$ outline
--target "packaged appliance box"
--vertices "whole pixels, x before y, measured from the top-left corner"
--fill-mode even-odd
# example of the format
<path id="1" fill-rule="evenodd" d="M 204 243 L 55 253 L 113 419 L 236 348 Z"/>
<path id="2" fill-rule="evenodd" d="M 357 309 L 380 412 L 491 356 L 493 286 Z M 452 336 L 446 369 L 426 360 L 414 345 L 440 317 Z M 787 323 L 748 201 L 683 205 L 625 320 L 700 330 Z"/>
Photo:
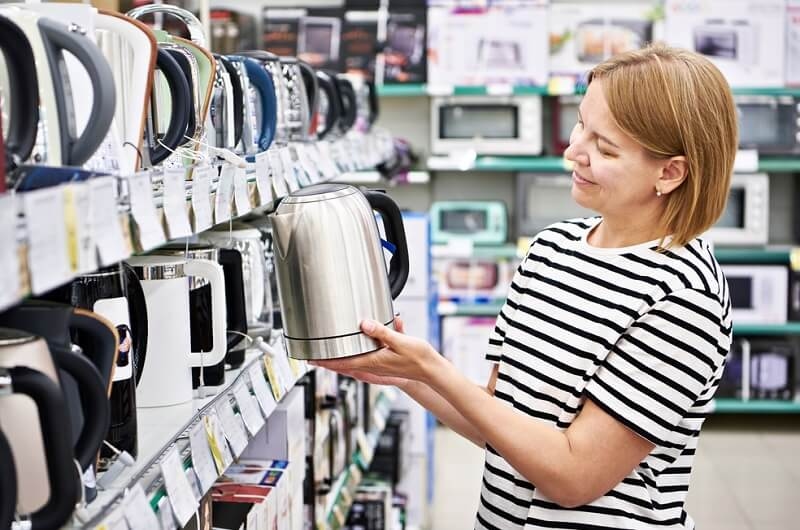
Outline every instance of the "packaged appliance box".
<path id="1" fill-rule="evenodd" d="M 408 8 L 396 2 L 390 5 L 386 36 L 386 44 L 384 48 L 384 75 L 383 82 L 389 84 L 416 83 L 423 83 L 427 81 L 427 26 L 426 19 L 427 12 L 425 8 Z"/>
<path id="2" fill-rule="evenodd" d="M 665 39 L 668 44 L 696 51 L 708 57 L 723 73 L 732 87 L 779 87 L 784 85 L 785 58 L 786 0 L 725 0 L 707 1 L 667 0 L 665 7 Z"/>
<path id="3" fill-rule="evenodd" d="M 262 48 L 281 56 L 296 56 L 308 63 L 313 67 L 341 71 L 340 41 L 343 10 L 339 8 L 264 8 L 262 26 Z"/>
<path id="4" fill-rule="evenodd" d="M 369 80 L 373 80 L 375 73 L 375 65 L 377 53 L 378 29 L 378 11 L 362 11 L 348 10 L 344 14 L 341 36 L 341 48 L 342 60 L 345 72 L 358 74 Z"/>
<path id="5" fill-rule="evenodd" d="M 663 15 L 659 2 L 651 1 L 632 3 L 553 3 L 550 7 L 549 34 L 550 76 L 570 76 L 582 80 L 593 66 L 616 54 L 641 48 L 653 40 L 658 34 Z"/>
<path id="6" fill-rule="evenodd" d="M 428 85 L 441 86 L 500 84 L 523 85 L 543 85 L 547 83 L 548 73 L 548 2 L 544 0 L 534 0 L 485 4 L 474 7 L 453 7 L 452 2 L 431 1 L 428 11 Z"/>
<path id="7" fill-rule="evenodd" d="M 794 86 L 800 85 L 800 0 L 787 0 L 786 23 L 786 66 L 785 81 L 787 85 Z"/>

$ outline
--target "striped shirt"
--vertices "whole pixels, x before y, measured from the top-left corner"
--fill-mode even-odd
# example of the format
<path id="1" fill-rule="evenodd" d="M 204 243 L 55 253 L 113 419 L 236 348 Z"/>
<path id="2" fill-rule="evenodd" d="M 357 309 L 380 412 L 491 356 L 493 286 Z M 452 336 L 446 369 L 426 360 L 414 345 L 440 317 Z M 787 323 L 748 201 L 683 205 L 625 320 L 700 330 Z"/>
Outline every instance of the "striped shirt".
<path id="1" fill-rule="evenodd" d="M 517 271 L 489 342 L 487 359 L 499 365 L 495 399 L 561 431 L 568 428 L 580 412 L 587 398 L 656 447 L 620 484 L 591 503 L 575 508 L 562 508 L 540 492 L 488 445 L 476 529 L 693 529 L 695 524 L 684 508 L 699 432 L 722 372 L 731 341 L 731 312 L 727 284 L 709 246 L 699 238 L 665 252 L 657 252 L 657 241 L 616 249 L 591 247 L 585 238 L 601 217 L 558 222 L 538 234 Z"/>

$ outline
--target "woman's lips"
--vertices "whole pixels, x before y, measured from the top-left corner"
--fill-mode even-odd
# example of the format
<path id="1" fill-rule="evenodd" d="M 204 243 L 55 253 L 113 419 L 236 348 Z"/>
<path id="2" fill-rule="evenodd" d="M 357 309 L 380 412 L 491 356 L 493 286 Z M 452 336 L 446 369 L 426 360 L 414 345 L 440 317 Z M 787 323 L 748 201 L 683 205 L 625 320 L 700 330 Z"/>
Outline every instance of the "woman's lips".
<path id="1" fill-rule="evenodd" d="M 572 174 L 573 182 L 579 185 L 591 185 L 595 183 L 584 178 L 579 175 L 578 175 L 574 170 Z"/>

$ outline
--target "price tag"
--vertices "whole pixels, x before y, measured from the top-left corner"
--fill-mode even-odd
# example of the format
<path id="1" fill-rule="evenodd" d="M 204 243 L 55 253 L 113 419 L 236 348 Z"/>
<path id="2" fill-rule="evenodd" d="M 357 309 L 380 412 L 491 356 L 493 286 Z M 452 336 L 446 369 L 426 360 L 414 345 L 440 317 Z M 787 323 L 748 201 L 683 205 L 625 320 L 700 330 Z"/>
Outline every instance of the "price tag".
<path id="1" fill-rule="evenodd" d="M 230 443 L 234 456 L 238 458 L 242 454 L 248 443 L 248 437 L 241 416 L 235 414 L 232 407 L 227 399 L 223 399 L 216 407 L 217 413 L 222 423 L 225 433 L 227 439 Z"/>
<path id="2" fill-rule="evenodd" d="M 64 187 L 64 205 L 70 267 L 73 274 L 93 272 L 98 268 L 96 247 L 91 232 L 91 191 L 88 183 L 72 183 Z"/>
<path id="3" fill-rule="evenodd" d="M 331 151 L 331 144 L 327 141 L 320 141 L 316 143 L 319 155 L 319 165 L 325 178 L 329 180 L 335 179 L 339 174 L 339 172 L 333 163 Z"/>
<path id="4" fill-rule="evenodd" d="M 152 187 L 149 171 L 142 171 L 128 177 L 129 191 L 131 206 L 131 213 L 137 226 L 139 243 L 141 250 L 145 251 L 163 244 L 166 240 L 162 225 L 158 219 L 156 208 L 153 200 Z"/>
<path id="5" fill-rule="evenodd" d="M 757 172 L 759 165 L 759 158 L 758 151 L 754 149 L 741 149 L 737 151 L 734 162 L 734 172 Z"/>
<path id="6" fill-rule="evenodd" d="M 263 361 L 274 399 L 279 402 L 282 397 L 284 386 L 279 373 L 275 365 L 275 361 L 268 355 L 264 355 Z"/>
<path id="7" fill-rule="evenodd" d="M 129 527 L 124 516 L 118 515 L 115 513 L 105 519 L 103 523 L 95 529 L 108 530 L 129 530 Z"/>
<path id="8" fill-rule="evenodd" d="M 28 265 L 31 276 L 32 290 L 34 294 L 41 294 L 69 280 L 72 276 L 67 249 L 67 232 L 65 222 L 65 214 L 64 187 L 46 188 L 21 194 L 28 231 Z"/>
<path id="9" fill-rule="evenodd" d="M 222 474 L 233 461 L 233 457 L 227 444 L 224 430 L 216 410 L 212 409 L 208 415 L 203 418 L 205 424 L 208 441 L 218 473 Z"/>
<path id="10" fill-rule="evenodd" d="M 292 159 L 289 147 L 281 147 L 279 150 L 279 154 L 282 166 L 284 179 L 288 186 L 290 191 L 294 191 L 300 188 L 300 185 L 296 177 L 295 168 L 295 164 Z"/>
<path id="11" fill-rule="evenodd" d="M 165 482 L 165 486 L 169 500 L 177 519 L 181 526 L 185 526 L 193 516 L 197 508 L 198 504 L 193 492 L 190 484 L 184 472 L 180 456 L 176 447 L 172 447 L 167 453 L 160 465 L 161 471 Z"/>
<path id="12" fill-rule="evenodd" d="M 267 417 L 274 411 L 277 405 L 275 400 L 264 377 L 263 371 L 260 363 L 256 362 L 249 367 L 248 372 L 254 393 L 264 416 Z"/>
<path id="13" fill-rule="evenodd" d="M 356 439 L 358 447 L 360 451 L 367 463 L 371 462 L 373 457 L 373 449 L 368 440 L 364 431 L 362 427 L 358 426 L 360 427 L 356 427 Z"/>
<path id="14" fill-rule="evenodd" d="M 20 294 L 20 270 L 17 239 L 17 200 L 15 195 L 0 195 L 0 310 L 16 302 Z"/>
<path id="15" fill-rule="evenodd" d="M 270 174 L 269 158 L 266 152 L 259 152 L 256 156 L 255 163 L 256 169 L 256 183 L 259 196 L 259 205 L 263 205 L 271 201 L 275 198 L 272 188 L 272 182 Z"/>
<path id="16" fill-rule="evenodd" d="M 373 422 L 376 426 L 379 431 L 383 431 L 385 427 L 386 423 L 386 419 L 385 415 L 376 408 L 373 414 Z"/>
<path id="17" fill-rule="evenodd" d="M 186 205 L 185 172 L 184 168 L 169 168 L 164 170 L 163 181 L 164 186 L 163 207 L 170 239 L 174 239 L 188 236 L 192 234 L 192 230 L 189 221 Z"/>
<path id="18" fill-rule="evenodd" d="M 192 463 L 203 491 L 207 491 L 211 488 L 218 477 L 216 466 L 212 454 L 207 435 L 205 422 L 201 419 L 198 423 L 194 425 L 190 431 L 190 443 L 192 458 Z"/>
<path id="19" fill-rule="evenodd" d="M 136 483 L 132 488 L 125 498 L 124 505 L 124 516 L 131 530 L 151 530 L 157 528 L 159 524 L 156 516 L 147 500 L 144 490 L 140 484 Z"/>
<path id="20" fill-rule="evenodd" d="M 261 429 L 265 423 L 264 419 L 258 409 L 258 405 L 249 391 L 246 384 L 242 381 L 233 390 L 234 395 L 238 405 L 241 416 L 250 434 L 254 437 Z"/>
<path id="21" fill-rule="evenodd" d="M 281 351 L 277 353 L 274 359 L 276 368 L 283 383 L 284 392 L 288 392 L 291 388 L 296 380 L 291 367 L 288 356 L 285 352 Z"/>
<path id="22" fill-rule="evenodd" d="M 284 178 L 283 164 L 278 149 L 270 149 L 267 152 L 274 191 L 277 197 L 283 197 L 288 195 L 289 191 L 286 180 Z"/>
<path id="23" fill-rule="evenodd" d="M 249 197 L 246 170 L 242 167 L 235 167 L 234 180 L 234 199 L 236 210 L 238 216 L 244 215 L 252 210 L 252 206 Z"/>
<path id="24" fill-rule="evenodd" d="M 209 228 L 212 226 L 212 212 L 210 199 L 211 191 L 211 168 L 207 166 L 195 168 L 192 177 L 192 195 L 191 199 L 192 209 L 194 216 L 194 232 L 200 232 Z"/>
<path id="25" fill-rule="evenodd" d="M 116 189 L 116 181 L 112 176 L 89 179 L 90 192 L 92 233 L 102 266 L 110 265 L 128 257 L 131 250 L 123 233 L 117 208 Z"/>
<path id="26" fill-rule="evenodd" d="M 303 169 L 307 175 L 310 183 L 316 183 L 322 180 L 322 176 L 317 168 L 316 164 L 314 162 L 310 153 L 310 145 L 299 143 L 296 146 L 296 151 L 298 159 Z"/>
<path id="27" fill-rule="evenodd" d="M 203 495 L 202 491 L 200 489 L 199 480 L 196 473 L 192 467 L 187 467 L 189 468 L 184 469 L 184 473 L 190 486 L 191 490 L 196 502 L 198 502 L 202 499 Z"/>
<path id="28" fill-rule="evenodd" d="M 233 190 L 235 167 L 231 164 L 226 163 L 222 167 L 217 187 L 215 209 L 215 223 L 219 223 L 227 221 L 231 219 L 231 203 Z"/>
<path id="29" fill-rule="evenodd" d="M 158 517 L 161 530 L 177 530 L 174 512 L 170 504 L 170 501 L 166 496 L 158 502 Z"/>

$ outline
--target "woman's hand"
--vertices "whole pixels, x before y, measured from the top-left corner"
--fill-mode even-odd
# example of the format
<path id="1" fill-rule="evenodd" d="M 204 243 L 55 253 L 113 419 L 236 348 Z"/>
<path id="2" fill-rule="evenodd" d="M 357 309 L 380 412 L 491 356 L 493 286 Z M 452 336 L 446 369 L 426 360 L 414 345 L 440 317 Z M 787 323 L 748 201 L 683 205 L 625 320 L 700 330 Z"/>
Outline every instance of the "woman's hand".
<path id="1" fill-rule="evenodd" d="M 403 334 L 404 327 L 401 319 L 395 318 L 395 325 L 398 332 L 371 320 L 362 321 L 361 330 L 367 335 L 382 343 L 384 347 L 372 352 L 347 358 L 311 362 L 311 364 L 325 368 L 371 383 L 397 386 L 402 388 L 412 380 L 426 382 L 437 362 L 441 357 L 426 341 Z"/>

